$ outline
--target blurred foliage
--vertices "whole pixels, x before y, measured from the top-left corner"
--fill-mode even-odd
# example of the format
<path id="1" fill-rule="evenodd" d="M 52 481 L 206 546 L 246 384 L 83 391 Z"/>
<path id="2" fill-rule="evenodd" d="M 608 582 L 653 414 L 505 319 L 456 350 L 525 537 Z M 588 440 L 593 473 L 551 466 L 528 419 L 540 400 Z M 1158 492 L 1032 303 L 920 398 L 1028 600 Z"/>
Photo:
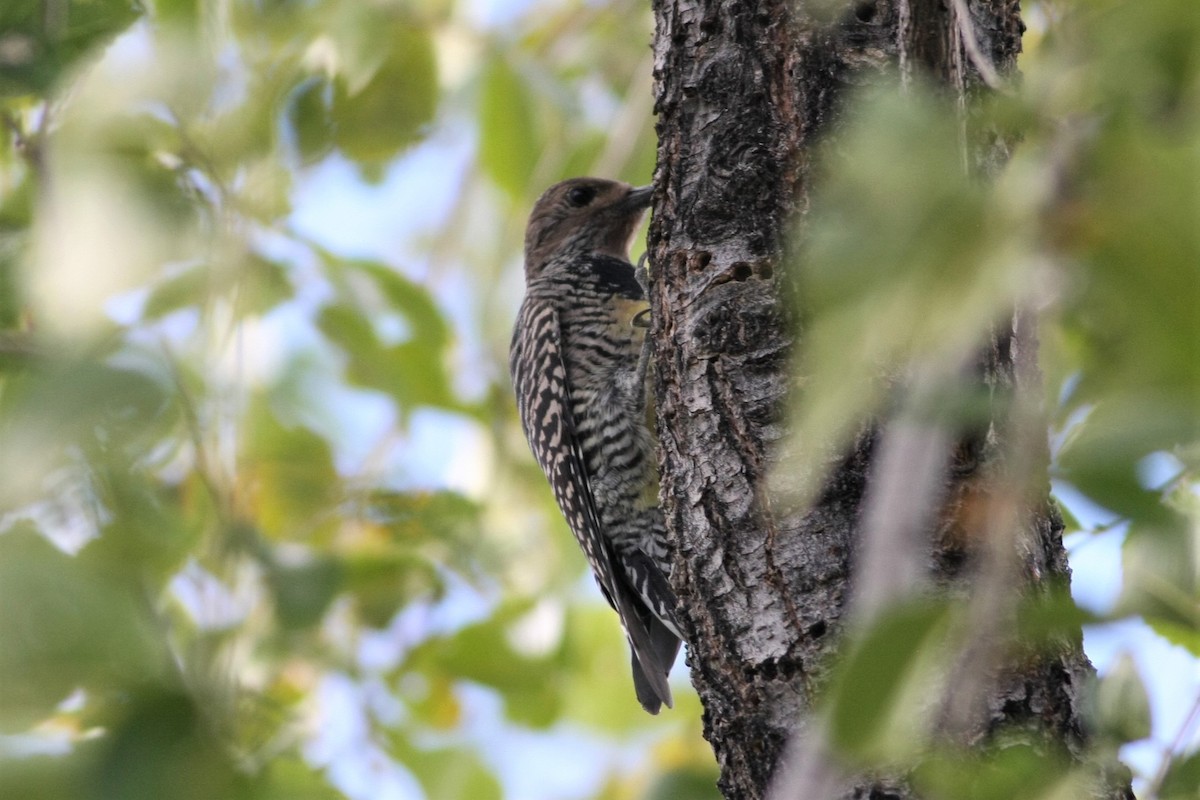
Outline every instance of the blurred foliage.
<path id="1" fill-rule="evenodd" d="M 1134 619 L 1189 654 L 1189 675 L 1174 678 L 1194 687 L 1200 665 L 1200 19 L 1191 0 L 1056 0 L 1021 5 L 1029 23 L 1019 78 L 964 110 L 918 81 L 907 92 L 893 85 L 863 89 L 845 128 L 832 134 L 820 158 L 812 213 L 805 219 L 798 280 L 806 324 L 790 450 L 797 453 L 779 487 L 809 497 L 840 450 L 870 420 L 900 407 L 968 428 L 981 419 L 1029 420 L 1027 405 L 1038 404 L 1051 419 L 1051 479 L 1077 513 L 1065 515 L 1074 544 L 1109 531 L 1124 536 L 1124 560 L 1119 597 L 1111 607 L 1080 609 L 1059 589 L 1015 600 L 1019 653 L 1075 638 L 1079 623 L 1100 626 Z M 951 671 L 979 625 L 974 598 L 946 609 L 895 608 L 856 636 L 832 671 L 827 702 L 829 737 L 852 763 L 876 769 L 924 758 L 914 777 L 929 798 L 1084 797 L 1089 776 L 1060 755 L 1003 747 L 986 761 L 933 747 L 927 742 L 929 681 L 969 683 Z M 1088 718 L 1102 758 L 1145 739 L 1136 782 L 1140 797 L 1195 797 L 1200 697 L 1187 695 L 1167 701 L 1181 711 L 1178 729 L 1154 726 L 1144 681 L 1157 666 L 1127 655 L 1118 657 L 1090 696 Z M 1037 325 L 1045 395 L 1026 402 L 994 378 L 982 397 L 962 377 L 996 327 L 1008 324 L 1014 307 L 1024 309 L 1021 326 Z M 999 134 L 1013 144 L 1005 167 L 994 179 L 980 180 L 995 163 L 966 152 L 959 139 L 964 129 L 993 144 Z M 910 369 L 941 377 L 928 407 L 898 393 Z M 1004 456 L 1034 483 L 1023 488 L 1036 497 L 1046 490 L 1039 452 Z"/>
<path id="2" fill-rule="evenodd" d="M 492 798 L 529 787 L 529 769 L 572 776 L 571 791 L 612 799 L 716 796 L 696 697 L 680 688 L 676 711 L 649 719 L 633 700 L 624 645 L 612 614 L 582 591 L 584 567 L 515 426 L 504 370 L 525 211 L 546 184 L 586 172 L 645 183 L 653 167 L 648 6 L 641 2 L 392 0 L 5 0 L 0 10 L 0 620 L 0 796 L 30 798 Z M 1019 132 L 1022 142 L 994 189 L 964 178 L 953 112 L 921 93 L 871 95 L 827 161 L 813 218 L 806 291 L 812 323 L 801 437 L 831 447 L 889 398 L 875 376 L 912 359 L 959 360 L 1015 301 L 1039 308 L 1057 480 L 1086 494 L 1128 528 L 1121 604 L 1094 619 L 1063 596 L 1029 599 L 1022 623 L 1048 642 L 1081 620 L 1140 616 L 1160 634 L 1200 655 L 1195 494 L 1200 396 L 1200 25 L 1186 0 L 1033 2 L 1023 83 L 972 114 L 970 125 Z M 832 682 L 837 739 L 861 759 L 894 759 L 913 680 L 953 628 L 949 608 L 901 609 L 861 640 Z M 410 214 L 452 199 L 420 233 L 397 217 L 394 244 L 367 253 L 327 243 L 351 219 L 326 219 L 323 237 L 297 222 L 317 174 L 336 171 L 351 192 L 389 183 L 444 151 L 467 153 L 406 188 Z M 1053 756 L 1013 749 L 986 763 L 933 757 L 915 775 L 932 798 L 1068 796 L 1075 779 Z M 1114 747 L 1146 732 L 1140 677 L 1125 664 L 1097 690 L 1097 720 Z M 1162 798 L 1191 797 L 1198 759 L 1177 754 L 1148 784 Z M 518 743 L 562 735 L 582 750 L 553 768 Z"/>
<path id="3" fill-rule="evenodd" d="M 581 746 L 577 761 L 553 767 L 575 796 L 648 797 L 665 781 L 690 781 L 714 797 L 715 768 L 700 736 L 697 700 L 682 689 L 678 712 L 649 719 L 635 702 L 616 618 L 585 590 L 583 564 L 523 443 L 508 394 L 505 363 L 524 213 L 544 185 L 582 170 L 647 181 L 654 143 L 648 115 L 650 13 L 639 4 L 395 2 L 216 0 L 6 0 L 0 7 L 0 706 L 0 796 L 30 798 L 497 798 L 521 791 L 563 731 Z M 360 195 L 462 134 L 474 141 L 457 187 L 432 239 L 395 212 L 398 248 L 330 248 L 351 219 L 299 225 L 322 175 L 338 174 L 342 192 Z M 414 210 L 436 187 L 429 181 L 405 187 Z"/>

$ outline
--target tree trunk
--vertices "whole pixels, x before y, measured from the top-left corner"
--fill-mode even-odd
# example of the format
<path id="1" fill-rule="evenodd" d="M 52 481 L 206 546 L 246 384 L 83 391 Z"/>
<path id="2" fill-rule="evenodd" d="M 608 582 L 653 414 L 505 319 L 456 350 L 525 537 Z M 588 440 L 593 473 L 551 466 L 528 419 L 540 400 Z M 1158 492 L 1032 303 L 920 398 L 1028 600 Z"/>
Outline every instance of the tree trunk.
<path id="1" fill-rule="evenodd" d="M 808 209 L 813 146 L 835 132 L 848 90 L 894 69 L 909 77 L 923 71 L 963 100 L 984 88 L 979 67 L 1012 74 L 1022 31 L 1017 0 L 974 0 L 970 3 L 975 41 L 965 42 L 954 15 L 956 0 L 884 0 L 848 3 L 838 19 L 818 21 L 801 1 L 655 0 L 654 76 L 659 145 L 654 211 L 650 234 L 652 330 L 656 353 L 662 503 L 678 550 L 673 581 L 683 606 L 693 682 L 703 702 L 705 730 L 721 769 L 720 788 L 726 798 L 764 798 L 789 741 L 807 726 L 815 685 L 843 630 L 863 512 L 880 435 L 862 435 L 829 479 L 820 500 L 805 509 L 774 505 L 765 485 L 786 426 L 782 413 L 793 380 L 791 355 L 798 338 L 785 278 L 787 242 Z M 955 731 L 961 742 L 982 747 L 998 729 L 1026 729 L 1083 759 L 1085 736 L 1078 714 L 1080 682 L 1092 673 L 1076 635 L 1053 654 L 993 670 L 979 699 L 986 710 Z M 942 524 L 928 534 L 939 586 L 976 579 L 962 569 L 961 538 L 949 535 L 945 509 L 963 509 L 983 479 L 1004 473 L 1001 454 L 1018 433 L 999 409 L 987 437 L 965 437 L 944 480 Z M 1048 502 L 1048 483 L 1042 479 L 1035 500 L 1021 503 L 1021 573 L 1029 584 L 1051 586 L 1069 581 L 1059 519 Z M 1015 314 L 1012 329 L 997 332 L 980 359 L 980 379 L 1003 390 L 1037 380 L 1033 337 Z M 858 775 L 845 784 L 843 797 L 912 797 L 901 779 L 882 783 Z M 975 148 L 975 167 L 987 173 L 1004 161 L 1004 142 Z M 1096 796 L 1131 797 L 1127 785 Z"/>

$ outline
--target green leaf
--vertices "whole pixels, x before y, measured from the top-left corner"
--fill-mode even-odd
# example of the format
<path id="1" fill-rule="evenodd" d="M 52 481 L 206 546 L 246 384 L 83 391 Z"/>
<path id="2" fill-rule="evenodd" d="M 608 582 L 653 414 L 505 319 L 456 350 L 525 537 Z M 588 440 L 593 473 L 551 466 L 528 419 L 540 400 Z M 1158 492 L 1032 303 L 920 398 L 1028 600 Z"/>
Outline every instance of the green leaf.
<path id="1" fill-rule="evenodd" d="M 99 744 L 99 767 L 91 772 L 89 785 L 82 796 L 83 800 L 117 798 L 169 800 L 250 800 L 254 795 L 251 782 L 234 762 L 227 748 L 214 734 L 206 710 L 200 709 L 191 695 L 163 688 L 145 688 L 128 696 L 111 710 L 117 718 L 107 725 L 107 734 Z"/>
<path id="2" fill-rule="evenodd" d="M 949 800 L 1012 800 L 1016 798 L 1028 798 L 1057 797 L 1048 790 L 1058 784 L 1068 772 L 1068 766 L 1063 758 L 1055 754 L 1047 754 L 1027 745 L 1017 744 L 996 749 L 983 758 L 937 755 L 923 761 L 914 773 L 914 783 L 924 796 Z"/>
<path id="3" fill-rule="evenodd" d="M 147 476 L 118 467 L 106 468 L 96 477 L 103 482 L 101 497 L 111 518 L 103 527 L 100 538 L 89 544 L 80 557 L 87 562 L 100 565 L 112 574 L 121 575 L 132 583 L 146 582 L 159 588 L 180 568 L 199 538 L 200 530 L 186 522 L 181 512 L 179 496 L 170 488 L 160 485 Z"/>
<path id="4" fill-rule="evenodd" d="M 722 795 L 717 788 L 717 774 L 715 770 L 702 770 L 695 767 L 669 770 L 658 778 L 645 796 L 645 800 L 679 800 L 683 798 L 690 800 L 721 800 Z"/>
<path id="5" fill-rule="evenodd" d="M 29 526 L 21 525 L 0 537 L 0 642 L 0 730 L 20 730 L 44 717 L 75 688 L 80 686 L 99 691 L 151 681 L 166 663 L 157 643 L 157 632 L 137 583 L 122 580 L 58 550 Z"/>
<path id="6" fill-rule="evenodd" d="M 348 358 L 347 376 L 355 384 L 387 393 L 396 398 L 402 415 L 418 406 L 431 406 L 454 410 L 462 410 L 452 391 L 445 360 L 450 329 L 426 289 L 383 265 L 359 261 L 340 262 L 330 258 L 330 271 L 342 288 L 343 301 L 328 305 L 319 314 L 317 325 L 328 339 L 344 351 Z M 376 328 L 375 322 L 394 321 L 402 324 L 401 342 L 394 344 L 386 343 Z"/>
<path id="7" fill-rule="evenodd" d="M 206 306 L 214 297 L 224 296 L 235 302 L 239 314 L 262 314 L 292 295 L 292 287 L 282 266 L 255 253 L 248 253 L 241 259 L 234 259 L 220 264 L 196 263 L 176 270 L 155 285 L 143 306 L 142 317 L 152 321 L 184 308 Z"/>
<path id="8" fill-rule="evenodd" d="M 539 689 L 547 683 L 552 668 L 548 659 L 529 659 L 518 654 L 510 645 L 507 614 L 501 614 L 486 621 L 468 626 L 443 642 L 439 649 L 439 659 L 450 674 L 494 688 L 505 694 L 517 690 Z"/>
<path id="9" fill-rule="evenodd" d="M 1119 743 L 1137 741 L 1149 737 L 1152 729 L 1149 698 L 1131 655 L 1122 653 L 1099 683 L 1095 698 L 1096 720 L 1098 728 Z"/>
<path id="10" fill-rule="evenodd" d="M 533 727 L 543 727 L 550 724 L 557 716 L 560 706 L 559 666 L 549 657 L 529 657 L 517 651 L 511 643 L 510 625 L 518 614 L 524 610 L 521 605 L 502 609 L 490 619 L 466 627 L 438 644 L 432 653 L 439 671 L 458 679 L 469 680 L 495 689 L 504 701 L 507 715 L 514 721 Z"/>
<path id="11" fill-rule="evenodd" d="M 1200 624 L 1185 624 L 1177 618 L 1167 619 L 1152 615 L 1146 615 L 1143 621 L 1157 634 L 1172 644 L 1184 648 L 1194 656 L 1200 659 Z M 1196 601 L 1194 615 L 1200 620 L 1200 601 Z"/>
<path id="12" fill-rule="evenodd" d="M 400 737 L 393 737 L 393 750 L 397 759 L 417 777 L 430 800 L 499 800 L 502 796 L 501 787 L 497 779 L 476 754 L 465 748 L 424 749 L 413 746 Z"/>
<path id="13" fill-rule="evenodd" d="M 324 775 L 296 757 L 273 758 L 263 781 L 264 785 L 255 800 L 345 800 L 345 795 L 331 786 Z"/>
<path id="14" fill-rule="evenodd" d="M 0 64 L 0 97 L 7 95 L 40 94 L 50 91 L 60 77 L 79 60 L 92 53 L 134 22 L 141 14 L 141 5 L 131 0 L 69 0 L 56 9 L 58 13 L 52 16 L 42 0 L 6 0 L 0 13 L 0 28 L 6 41 L 6 57 Z"/>
<path id="15" fill-rule="evenodd" d="M 1063 639 L 1072 640 L 1077 639 L 1082 626 L 1102 622 L 1101 618 L 1080 608 L 1074 601 L 1066 581 L 1051 583 L 1046 591 L 1023 597 L 1018 607 L 1017 628 L 1020 632 L 1022 647 L 1046 647 L 1056 650 L 1061 647 Z"/>
<path id="16" fill-rule="evenodd" d="M 314 77 L 302 82 L 291 95 L 286 108 L 286 118 L 292 129 L 296 146 L 303 163 L 311 163 L 325 156 L 334 145 L 333 133 L 334 129 L 327 97 L 332 95 L 332 89 L 328 81 Z"/>
<path id="17" fill-rule="evenodd" d="M 1191 534 L 1186 521 L 1178 520 L 1172 525 L 1157 526 L 1138 524 L 1131 527 L 1122 548 L 1123 588 L 1117 607 L 1118 612 L 1143 614 L 1147 618 L 1193 630 L 1200 629 L 1200 605 L 1197 601 L 1198 579 L 1194 567 Z"/>
<path id="18" fill-rule="evenodd" d="M 293 630 L 308 628 L 320 622 L 333 599 L 337 596 L 343 585 L 343 569 L 339 561 L 329 556 L 321 556 L 297 564 L 272 562 L 267 571 L 267 582 L 273 594 L 277 618 L 284 629 Z"/>
<path id="19" fill-rule="evenodd" d="M 307 428 L 282 424 L 265 401 L 259 397 L 247 415 L 241 473 L 258 525 L 269 537 L 310 539 L 337 523 L 330 515 L 341 498 L 341 482 L 335 468 L 329 442 Z"/>
<path id="20" fill-rule="evenodd" d="M 378 628 L 384 628 L 400 609 L 418 599 L 438 599 L 444 591 L 444 583 L 435 563 L 427 558 L 404 549 L 392 547 L 379 552 L 365 548 L 342 554 L 340 562 L 347 591 L 353 596 L 359 616 L 365 624 Z"/>
<path id="21" fill-rule="evenodd" d="M 1171 759 L 1162 783 L 1158 796 L 1159 800 L 1193 800 L 1196 796 L 1196 788 L 1200 786 L 1200 753 L 1195 753 L 1186 757 L 1178 755 Z"/>
<path id="22" fill-rule="evenodd" d="M 928 657 L 944 631 L 948 608 L 941 604 L 913 604 L 890 611 L 874 623 L 861 639 L 853 643 L 837 669 L 829 694 L 831 739 L 840 751 L 852 756 L 861 757 L 889 744 L 896 745 L 898 717 L 911 710 L 900 708 L 903 693 L 923 657 Z"/>
<path id="23" fill-rule="evenodd" d="M 351 260 L 341 263 L 350 272 L 359 273 L 368 277 L 376 284 L 386 302 L 395 310 L 401 313 L 412 328 L 411 338 L 430 348 L 441 349 L 449 343 L 449 328 L 441 312 L 427 288 L 411 280 L 398 271 L 383 264 L 369 261 Z"/>
<path id="24" fill-rule="evenodd" d="M 0 758 L 0 797 L 27 800 L 79 800 L 82 794 L 81 787 L 86 785 L 86 769 L 92 766 L 91 761 L 77 750 L 68 755 L 14 757 Z"/>
<path id="25" fill-rule="evenodd" d="M 570 605 L 564 626 L 563 644 L 556 660 L 558 676 L 555 681 L 563 719 L 611 734 L 627 736 L 653 722 L 664 723 L 671 718 L 665 713 L 654 720 L 647 720 L 647 715 L 636 700 L 631 675 L 629 650 L 616 615 L 606 604 Z"/>
<path id="26" fill-rule="evenodd" d="M 363 164 L 374 164 L 388 160 L 417 139 L 423 129 L 433 118 L 438 96 L 436 66 L 432 44 L 427 30 L 399 21 L 390 30 L 391 52 L 363 87 L 351 86 L 344 75 L 335 80 L 331 117 L 334 127 L 333 142 L 349 158 Z"/>
<path id="27" fill-rule="evenodd" d="M 541 151 L 542 143 L 535 123 L 533 99 L 525 80 L 516 73 L 502 54 L 496 53 L 491 58 L 484 72 L 484 79 L 480 92 L 480 164 L 495 183 L 516 199 L 524 196 Z"/>

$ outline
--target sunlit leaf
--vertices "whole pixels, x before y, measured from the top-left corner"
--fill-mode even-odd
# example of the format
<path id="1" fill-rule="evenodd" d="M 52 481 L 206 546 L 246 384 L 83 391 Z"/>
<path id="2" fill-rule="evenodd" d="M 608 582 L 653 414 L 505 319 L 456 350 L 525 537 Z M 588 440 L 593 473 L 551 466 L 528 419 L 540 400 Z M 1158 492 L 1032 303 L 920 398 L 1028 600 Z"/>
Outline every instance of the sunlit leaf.
<path id="1" fill-rule="evenodd" d="M 259 400 L 249 413 L 243 460 L 243 474 L 259 526 L 271 537 L 307 539 L 332 524 L 329 514 L 340 499 L 339 482 L 333 463 L 329 442 L 307 428 L 286 425 L 279 420 L 266 402 Z"/>
<path id="2" fill-rule="evenodd" d="M 501 788 L 497 779 L 477 755 L 465 748 L 424 749 L 413 746 L 396 748 L 395 756 L 418 777 L 430 800 L 499 800 L 502 796 Z"/>
<path id="3" fill-rule="evenodd" d="M 135 581 L 121 580 L 122 576 L 93 569 L 62 552 L 27 526 L 0 535 L 0 638 L 5 644 L 0 650 L 0 727 L 9 731 L 21 729 L 45 716 L 77 686 L 102 690 L 153 680 L 166 665 L 153 624 Z"/>
<path id="4" fill-rule="evenodd" d="M 533 102 L 528 83 L 516 74 L 503 55 L 496 53 L 490 60 L 480 92 L 480 165 L 498 185 L 515 197 L 523 196 L 538 160 L 542 142 L 535 123 Z"/>
<path id="5" fill-rule="evenodd" d="M 326 305 L 316 320 L 322 332 L 348 355 L 348 375 L 355 384 L 389 393 L 400 403 L 402 413 L 421 405 L 459 408 L 451 389 L 445 360 L 449 334 L 443 316 L 425 289 L 383 265 L 361 261 L 335 262 L 330 265 L 344 282 L 347 302 Z M 388 315 L 401 324 L 400 341 L 393 344 L 385 341 L 379 326 Z"/>
<path id="6" fill-rule="evenodd" d="M 345 795 L 333 788 L 324 776 L 297 758 L 281 758 L 272 760 L 263 782 L 264 786 L 256 795 L 256 800 L 344 800 Z"/>

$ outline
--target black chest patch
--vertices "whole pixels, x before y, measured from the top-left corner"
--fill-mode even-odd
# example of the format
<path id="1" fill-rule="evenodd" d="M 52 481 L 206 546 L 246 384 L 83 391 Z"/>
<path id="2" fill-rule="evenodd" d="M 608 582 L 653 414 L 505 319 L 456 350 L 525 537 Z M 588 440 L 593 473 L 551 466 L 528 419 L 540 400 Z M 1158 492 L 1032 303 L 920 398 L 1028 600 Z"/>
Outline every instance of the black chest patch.
<path id="1" fill-rule="evenodd" d="M 614 257 L 602 255 L 589 255 L 584 260 L 583 269 L 592 275 L 600 291 L 632 299 L 643 299 L 645 294 L 636 279 L 633 265 L 626 261 Z"/>

